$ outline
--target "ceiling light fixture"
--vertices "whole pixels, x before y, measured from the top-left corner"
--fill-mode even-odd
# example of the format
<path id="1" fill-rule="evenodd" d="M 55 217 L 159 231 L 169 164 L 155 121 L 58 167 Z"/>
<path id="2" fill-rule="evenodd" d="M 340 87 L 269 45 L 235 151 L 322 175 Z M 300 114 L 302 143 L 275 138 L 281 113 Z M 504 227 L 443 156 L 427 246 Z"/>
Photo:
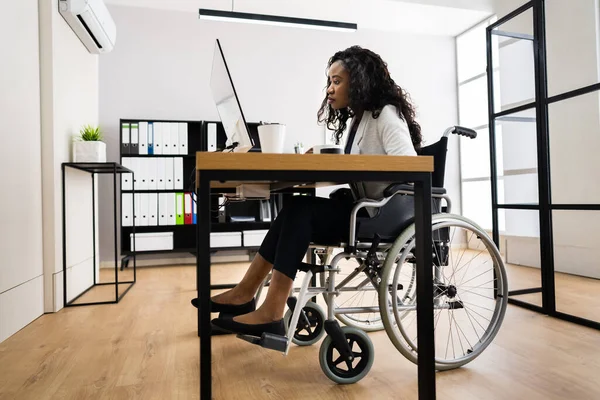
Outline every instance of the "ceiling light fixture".
<path id="1" fill-rule="evenodd" d="M 339 31 L 353 32 L 357 30 L 357 23 L 351 23 L 310 19 L 260 14 L 237 12 L 233 12 L 233 0 L 232 3 L 232 11 L 228 11 L 208 9 L 199 9 L 199 18 L 207 20 L 261 24 L 290 27 Z"/>

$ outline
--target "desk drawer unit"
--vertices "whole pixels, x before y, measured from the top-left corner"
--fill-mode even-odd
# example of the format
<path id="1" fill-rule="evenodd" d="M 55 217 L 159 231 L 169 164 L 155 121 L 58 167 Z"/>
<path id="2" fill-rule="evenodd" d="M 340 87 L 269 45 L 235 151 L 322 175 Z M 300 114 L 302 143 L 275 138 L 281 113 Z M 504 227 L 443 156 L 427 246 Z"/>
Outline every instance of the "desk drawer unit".
<path id="1" fill-rule="evenodd" d="M 257 247 L 261 245 L 264 238 L 269 230 L 254 230 L 250 231 L 243 231 L 243 242 L 245 247 Z"/>
<path id="2" fill-rule="evenodd" d="M 210 234 L 210 247 L 213 248 L 242 247 L 242 236 L 241 232 L 214 232 Z"/>
<path id="3" fill-rule="evenodd" d="M 173 232 L 152 232 L 148 233 L 135 233 L 135 252 L 147 251 L 174 250 Z M 131 249 L 134 250 L 134 234 L 130 234 Z"/>

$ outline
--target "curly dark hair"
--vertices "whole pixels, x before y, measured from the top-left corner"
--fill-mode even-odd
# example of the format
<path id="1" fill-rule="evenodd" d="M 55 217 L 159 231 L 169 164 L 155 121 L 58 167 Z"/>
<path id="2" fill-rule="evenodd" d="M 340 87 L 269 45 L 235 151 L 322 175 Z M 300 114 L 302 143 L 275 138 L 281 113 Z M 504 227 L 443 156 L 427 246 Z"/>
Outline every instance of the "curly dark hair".
<path id="1" fill-rule="evenodd" d="M 339 144 L 344 132 L 348 118 L 352 117 L 356 111 L 373 111 L 373 118 L 378 118 L 383 107 L 389 104 L 395 106 L 398 111 L 398 115 L 407 123 L 413 145 L 416 150 L 420 149 L 422 140 L 421 128 L 415 119 L 415 109 L 411 103 L 409 94 L 395 83 L 388 70 L 387 65 L 378 54 L 358 46 L 353 46 L 345 50 L 338 52 L 331 57 L 327 67 L 328 71 L 335 61 L 340 61 L 350 76 L 349 89 L 349 108 L 335 110 L 327 102 L 327 92 L 317 115 L 319 123 L 325 122 L 328 129 L 333 130 L 336 143 Z M 327 88 L 331 84 L 328 76 L 327 81 Z"/>

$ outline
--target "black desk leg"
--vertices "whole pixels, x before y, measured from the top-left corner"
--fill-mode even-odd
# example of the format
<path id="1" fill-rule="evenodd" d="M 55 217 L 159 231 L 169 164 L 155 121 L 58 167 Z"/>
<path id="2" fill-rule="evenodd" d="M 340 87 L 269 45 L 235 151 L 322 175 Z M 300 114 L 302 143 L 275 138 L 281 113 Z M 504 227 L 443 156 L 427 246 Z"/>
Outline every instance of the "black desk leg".
<path id="1" fill-rule="evenodd" d="M 199 185 L 197 192 L 197 210 L 198 214 L 197 223 L 197 284 L 199 304 L 198 315 L 198 330 L 200 337 L 200 400 L 210 400 L 212 396 L 212 390 L 211 381 L 212 377 L 211 364 L 211 326 L 210 319 L 211 315 L 210 304 L 210 287 L 211 283 L 210 270 L 210 223 L 211 219 L 210 206 L 210 181 L 200 174 Z"/>
<path id="2" fill-rule="evenodd" d="M 431 192 L 431 174 L 424 174 L 423 181 L 415 182 L 416 242 L 417 277 L 417 318 L 418 352 L 418 391 L 420 400 L 426 399 L 431 400 L 436 398 L 435 371 L 435 351 L 433 305 L 433 278 L 432 255 L 432 241 Z"/>
<path id="3" fill-rule="evenodd" d="M 95 215 L 96 217 L 95 210 L 95 174 L 93 173 L 91 174 L 92 186 L 92 224 L 93 256 L 93 265 L 92 269 L 94 285 L 95 286 L 97 285 L 96 268 L 96 236 Z M 115 226 L 117 220 L 115 216 L 114 222 L 115 220 Z M 115 249 L 115 257 L 116 255 L 116 246 Z M 116 202 L 114 206 L 116 210 Z M 115 241 L 117 239 L 115 234 Z M 116 231 L 116 226 L 115 229 Z"/>
<path id="4" fill-rule="evenodd" d="M 67 257 L 66 252 L 66 195 L 65 166 L 64 163 L 61 167 L 62 179 L 62 239 L 63 271 L 63 306 L 67 308 L 67 272 L 66 261 Z"/>
<path id="5" fill-rule="evenodd" d="M 118 262 L 118 237 L 117 233 L 118 231 L 117 196 L 117 179 L 116 164 L 113 164 L 113 202 L 114 206 L 113 209 L 114 213 L 113 217 L 114 225 L 114 253 L 115 285 L 115 303 L 120 301 L 119 295 Z M 133 286 L 131 283 L 129 287 Z"/>

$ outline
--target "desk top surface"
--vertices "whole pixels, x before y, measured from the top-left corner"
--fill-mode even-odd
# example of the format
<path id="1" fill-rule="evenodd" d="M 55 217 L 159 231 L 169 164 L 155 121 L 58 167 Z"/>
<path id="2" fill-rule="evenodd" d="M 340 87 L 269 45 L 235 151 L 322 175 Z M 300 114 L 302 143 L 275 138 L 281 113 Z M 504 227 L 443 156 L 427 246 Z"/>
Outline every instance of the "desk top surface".
<path id="1" fill-rule="evenodd" d="M 233 153 L 211 152 L 196 152 L 196 171 L 209 170 L 274 170 L 283 171 L 287 170 L 294 171 L 343 171 L 428 172 L 434 172 L 433 156 L 400 156 L 378 155 L 314 154 L 283 154 L 261 153 Z"/>

